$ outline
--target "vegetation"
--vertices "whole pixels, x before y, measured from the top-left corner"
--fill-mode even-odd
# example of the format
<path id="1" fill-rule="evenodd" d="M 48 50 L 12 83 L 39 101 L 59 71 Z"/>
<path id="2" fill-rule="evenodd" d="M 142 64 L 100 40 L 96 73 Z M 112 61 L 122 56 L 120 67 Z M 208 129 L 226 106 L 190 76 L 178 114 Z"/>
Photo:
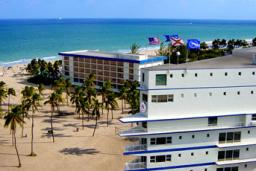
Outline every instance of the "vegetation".
<path id="1" fill-rule="evenodd" d="M 133 43 L 130 48 L 130 53 L 133 54 L 138 54 L 140 47 L 141 46 L 135 43 Z"/>
<path id="2" fill-rule="evenodd" d="M 256 46 L 256 36 L 252 41 L 252 45 L 255 46 Z"/>
<path id="3" fill-rule="evenodd" d="M 44 60 L 38 59 L 34 59 L 28 64 L 26 69 L 28 73 L 32 75 L 32 77 L 28 79 L 28 81 L 35 84 L 39 84 L 41 83 L 47 85 L 53 84 L 54 80 L 58 80 L 61 76 L 60 68 L 62 63 L 62 61 L 60 60 L 53 63 L 51 62 L 47 62 Z"/>
<path id="4" fill-rule="evenodd" d="M 18 167 L 21 167 L 21 163 L 18 150 L 17 145 L 16 137 L 16 133 L 17 125 L 23 126 L 22 125 L 25 123 L 21 116 L 22 112 L 21 106 L 14 106 L 16 107 L 12 108 L 11 112 L 10 112 L 4 117 L 5 121 L 5 122 L 4 126 L 6 127 L 10 127 L 10 129 L 12 136 L 14 140 L 14 144 L 18 160 Z"/>

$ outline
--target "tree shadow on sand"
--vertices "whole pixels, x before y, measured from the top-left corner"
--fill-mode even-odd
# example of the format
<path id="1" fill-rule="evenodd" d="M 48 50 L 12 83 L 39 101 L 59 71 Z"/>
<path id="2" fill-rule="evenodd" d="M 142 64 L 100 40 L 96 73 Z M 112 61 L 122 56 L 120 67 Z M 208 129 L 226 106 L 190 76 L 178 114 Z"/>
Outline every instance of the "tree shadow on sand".
<path id="1" fill-rule="evenodd" d="M 86 155 L 86 154 L 93 155 L 99 153 L 99 151 L 98 151 L 94 148 L 84 149 L 77 147 L 73 148 L 65 148 L 59 151 L 59 152 L 64 154 L 67 155 L 75 155 L 79 156 Z"/>

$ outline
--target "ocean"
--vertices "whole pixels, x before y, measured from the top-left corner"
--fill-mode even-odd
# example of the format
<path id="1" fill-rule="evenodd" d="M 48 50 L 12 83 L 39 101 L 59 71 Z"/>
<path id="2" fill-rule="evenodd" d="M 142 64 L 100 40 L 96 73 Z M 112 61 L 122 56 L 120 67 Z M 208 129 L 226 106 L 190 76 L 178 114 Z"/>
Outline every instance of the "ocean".
<path id="1" fill-rule="evenodd" d="M 185 20 L 163 19 L 33 19 L 13 20 L 0 20 L 0 64 L 20 62 L 28 61 L 33 58 L 40 58 L 51 59 L 56 57 L 58 53 L 62 51 L 81 50 L 87 49 L 94 50 L 111 51 L 128 52 L 131 44 L 135 43 L 139 44 L 142 48 L 157 48 L 153 46 L 149 46 L 147 38 L 152 36 L 159 37 L 164 41 L 163 34 L 177 34 L 185 40 L 192 38 L 197 38 L 203 41 L 212 40 L 216 38 L 222 38 L 229 39 L 233 38 L 238 39 L 250 39 L 256 37 L 256 21 L 220 20 Z"/>

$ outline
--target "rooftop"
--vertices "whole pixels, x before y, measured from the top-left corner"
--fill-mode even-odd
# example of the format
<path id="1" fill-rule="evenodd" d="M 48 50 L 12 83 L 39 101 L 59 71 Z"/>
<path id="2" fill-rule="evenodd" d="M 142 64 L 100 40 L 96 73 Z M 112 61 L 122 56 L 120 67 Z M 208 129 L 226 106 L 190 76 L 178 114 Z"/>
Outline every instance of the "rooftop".
<path id="1" fill-rule="evenodd" d="M 245 68 L 256 67 L 256 64 L 253 64 L 253 54 L 256 54 L 256 49 L 254 46 L 253 48 L 249 48 L 239 49 L 234 50 L 232 55 L 230 55 L 219 57 L 208 59 L 192 62 L 185 63 L 181 64 L 167 64 L 153 67 L 145 68 L 147 70 L 153 70 L 151 71 L 157 70 L 161 70 L 178 69 L 176 70 L 183 69 L 181 70 L 188 69 L 213 69 L 232 68 Z"/>

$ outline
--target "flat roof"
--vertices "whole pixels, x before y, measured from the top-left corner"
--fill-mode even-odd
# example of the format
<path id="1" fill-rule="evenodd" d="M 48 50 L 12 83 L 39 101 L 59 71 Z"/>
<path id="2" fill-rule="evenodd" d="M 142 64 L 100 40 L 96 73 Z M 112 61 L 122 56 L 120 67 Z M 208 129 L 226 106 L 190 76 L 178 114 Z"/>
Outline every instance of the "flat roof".
<path id="1" fill-rule="evenodd" d="M 245 68 L 256 67 L 256 64 L 253 64 L 253 54 L 256 54 L 256 49 L 254 46 L 253 48 L 249 48 L 239 49 L 234 50 L 232 55 L 230 55 L 219 57 L 208 59 L 198 61 L 190 62 L 179 64 L 167 64 L 151 67 L 145 68 L 145 70 L 150 70 L 154 71 L 161 70 L 173 70 L 178 69 L 176 70 L 183 69 L 181 70 L 188 69 L 215 69 L 234 68 Z"/>

